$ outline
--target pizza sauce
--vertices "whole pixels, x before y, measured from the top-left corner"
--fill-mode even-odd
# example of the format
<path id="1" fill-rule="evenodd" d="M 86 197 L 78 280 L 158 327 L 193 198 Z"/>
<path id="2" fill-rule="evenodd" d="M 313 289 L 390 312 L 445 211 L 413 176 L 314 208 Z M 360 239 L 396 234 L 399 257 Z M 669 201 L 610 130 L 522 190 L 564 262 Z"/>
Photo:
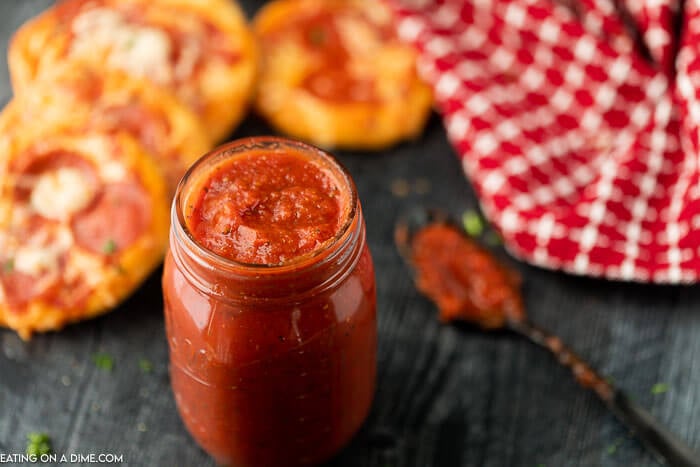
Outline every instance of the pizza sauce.
<path id="1" fill-rule="evenodd" d="M 269 41 L 273 44 L 286 40 L 294 41 L 311 57 L 308 73 L 300 84 L 301 88 L 322 100 L 338 104 L 357 103 L 378 103 L 381 99 L 377 89 L 375 76 L 376 68 L 372 62 L 377 51 L 389 44 L 396 44 L 397 40 L 392 32 L 388 18 L 374 18 L 353 2 L 321 2 L 308 6 L 298 8 L 293 16 L 285 20 L 283 25 L 264 34 L 263 47 Z M 381 5 L 371 5 L 370 9 L 381 11 Z"/>
<path id="2" fill-rule="evenodd" d="M 416 232 L 411 242 L 412 252 L 411 260 L 416 274 L 416 284 L 418 289 L 436 303 L 440 312 L 440 319 L 445 322 L 458 321 L 467 321 L 488 329 L 503 327 L 507 321 L 519 321 L 524 317 L 524 309 L 519 290 L 519 276 L 496 261 L 489 252 L 451 225 L 443 223 L 435 223 L 426 226 Z"/>
<path id="3" fill-rule="evenodd" d="M 244 466 L 313 465 L 327 459 L 347 443 L 366 417 L 371 403 L 375 379 L 376 330 L 374 269 L 365 238 L 364 221 L 353 183 L 347 173 L 328 156 L 312 147 L 277 138 L 252 138 L 228 144 L 201 159 L 183 179 L 174 203 L 170 251 L 166 259 L 163 280 L 167 333 L 170 347 L 172 387 L 182 419 L 195 440 L 220 463 Z"/>
<path id="4" fill-rule="evenodd" d="M 271 154 L 260 154 L 252 153 L 231 159 L 218 167 L 206 183 L 188 219 L 191 231 L 198 243 L 220 255 L 239 262 L 263 264 L 279 264 L 316 249 L 334 236 L 340 227 L 343 205 L 348 201 L 341 198 L 337 184 L 319 165 L 295 153 Z"/>

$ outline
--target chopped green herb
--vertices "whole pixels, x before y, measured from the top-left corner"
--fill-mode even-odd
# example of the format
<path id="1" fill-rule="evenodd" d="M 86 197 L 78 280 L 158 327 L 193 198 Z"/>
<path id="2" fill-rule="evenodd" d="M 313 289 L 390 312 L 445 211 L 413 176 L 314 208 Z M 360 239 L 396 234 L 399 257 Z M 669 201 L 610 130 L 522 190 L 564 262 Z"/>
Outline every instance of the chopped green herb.
<path id="1" fill-rule="evenodd" d="M 117 250 L 117 246 L 115 241 L 112 239 L 108 239 L 105 243 L 102 248 L 103 253 L 106 254 L 112 254 Z"/>
<path id="2" fill-rule="evenodd" d="M 606 448 L 607 455 L 611 455 L 615 454 L 620 445 L 624 442 L 624 439 L 625 438 L 621 437 L 617 439 Z"/>
<path id="3" fill-rule="evenodd" d="M 10 273 L 13 272 L 15 264 L 14 263 L 14 259 L 9 259 L 4 262 L 2 270 L 6 273 Z"/>
<path id="4" fill-rule="evenodd" d="M 543 463 L 539 463 L 538 465 L 537 463 L 537 467 L 545 467 L 547 466 Z"/>
<path id="5" fill-rule="evenodd" d="M 145 358 L 141 358 L 140 360 L 139 358 L 139 367 L 143 373 L 149 373 L 152 371 L 153 367 L 152 362 L 149 360 Z"/>
<path id="6" fill-rule="evenodd" d="M 670 386 L 666 383 L 657 383 L 653 385 L 651 389 L 651 393 L 654 395 L 662 394 L 668 391 Z"/>
<path id="7" fill-rule="evenodd" d="M 463 226 L 467 234 L 472 237 L 477 237 L 481 235 L 484 229 L 484 223 L 479 213 L 473 210 L 468 210 L 463 213 L 462 218 Z"/>
<path id="8" fill-rule="evenodd" d="M 50 454 L 52 450 L 51 446 L 51 442 L 48 434 L 39 432 L 32 432 L 27 435 L 28 443 L 27 442 L 26 453 L 27 455 L 34 456 L 38 457 L 42 455 Z"/>
<path id="9" fill-rule="evenodd" d="M 110 355 L 103 352 L 93 354 L 93 359 L 95 366 L 99 369 L 106 371 L 111 371 L 114 366 L 114 360 Z"/>
<path id="10" fill-rule="evenodd" d="M 313 27 L 308 32 L 308 38 L 311 43 L 316 46 L 322 46 L 326 41 L 326 33 L 323 28 L 317 27 Z"/>

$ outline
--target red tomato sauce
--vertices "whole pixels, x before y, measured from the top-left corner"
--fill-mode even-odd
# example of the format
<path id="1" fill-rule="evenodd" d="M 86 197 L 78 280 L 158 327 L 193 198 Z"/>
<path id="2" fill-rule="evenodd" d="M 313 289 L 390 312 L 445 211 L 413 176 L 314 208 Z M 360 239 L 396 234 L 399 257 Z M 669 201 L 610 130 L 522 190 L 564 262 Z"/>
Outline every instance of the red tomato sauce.
<path id="1" fill-rule="evenodd" d="M 458 320 L 473 322 L 485 328 L 497 328 L 503 326 L 508 319 L 521 320 L 524 316 L 524 310 L 519 291 L 519 277 L 499 264 L 489 252 L 452 226 L 444 224 L 436 223 L 427 226 L 418 231 L 412 241 L 412 260 L 416 273 L 416 284 L 418 289 L 438 305 L 441 320 L 446 322 Z"/>
<path id="2" fill-rule="evenodd" d="M 375 86 L 372 80 L 354 78 L 347 68 L 351 57 L 349 52 L 343 44 L 342 39 L 335 23 L 335 17 L 344 14 L 349 15 L 353 12 L 340 11 L 325 12 L 301 19 L 294 26 L 304 33 L 304 42 L 310 52 L 322 57 L 320 66 L 306 77 L 302 86 L 311 93 L 325 100 L 340 102 L 346 101 L 365 102 L 373 102 L 377 101 Z M 371 24 L 365 18 L 361 18 L 366 24 Z"/>
<path id="3" fill-rule="evenodd" d="M 195 440 L 221 464 L 258 467 L 315 465 L 329 458 L 350 440 L 368 414 L 374 391 L 376 364 L 376 309 L 374 271 L 366 241 L 361 209 L 351 182 L 340 167 L 307 146 L 275 138 L 253 139 L 253 146 L 282 142 L 282 148 L 245 151 L 217 162 L 216 157 L 249 141 L 235 142 L 211 154 L 196 164 L 179 188 L 175 204 L 177 219 L 172 224 L 170 250 L 166 258 L 163 281 L 167 335 L 170 349 L 172 387 L 180 415 Z M 233 236 L 241 225 L 255 232 L 256 240 L 239 245 Z M 230 259 L 255 261 L 262 264 L 231 263 Z"/>
<path id="4" fill-rule="evenodd" d="M 239 262 L 261 264 L 281 264 L 319 248 L 335 235 L 340 227 L 343 207 L 337 182 L 318 164 L 294 153 L 278 154 L 253 153 L 234 158 L 218 166 L 204 184 L 191 212 L 187 217 L 188 225 L 196 241 L 203 246 L 222 256 Z"/>

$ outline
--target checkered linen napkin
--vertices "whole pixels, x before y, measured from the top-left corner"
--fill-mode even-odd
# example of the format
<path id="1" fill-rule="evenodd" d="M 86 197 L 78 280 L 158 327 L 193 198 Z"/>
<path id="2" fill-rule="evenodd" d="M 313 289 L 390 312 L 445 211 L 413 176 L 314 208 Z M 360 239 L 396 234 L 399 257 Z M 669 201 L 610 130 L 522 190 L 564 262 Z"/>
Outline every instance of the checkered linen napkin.
<path id="1" fill-rule="evenodd" d="M 449 135 L 479 196 L 485 213 L 502 234 L 507 248 L 518 257 L 544 267 L 611 279 L 684 284 L 700 280 L 700 37 L 700 0 L 399 0 L 386 0 L 395 12 L 399 37 L 420 49 L 419 72 L 432 86 Z"/>

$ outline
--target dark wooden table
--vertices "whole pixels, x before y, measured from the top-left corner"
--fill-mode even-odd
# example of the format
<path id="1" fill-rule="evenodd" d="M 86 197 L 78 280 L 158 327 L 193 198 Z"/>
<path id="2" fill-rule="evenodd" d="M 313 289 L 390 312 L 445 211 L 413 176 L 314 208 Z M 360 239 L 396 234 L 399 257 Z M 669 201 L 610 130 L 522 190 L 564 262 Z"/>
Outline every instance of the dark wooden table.
<path id="1" fill-rule="evenodd" d="M 371 416 L 354 442 L 330 464 L 334 466 L 420 467 L 439 466 L 653 466 L 655 462 L 593 395 L 578 387 L 568 373 L 543 351 L 509 334 L 488 334 L 438 324 L 433 307 L 416 292 L 392 244 L 392 225 L 397 213 L 418 203 L 443 206 L 457 215 L 477 205 L 438 119 L 434 116 L 421 140 L 378 154 L 338 154 L 356 180 L 366 214 L 368 236 L 377 271 L 379 323 L 378 386 Z M 48 432 L 56 453 L 122 453 L 125 464 L 140 466 L 201 466 L 214 464 L 188 435 L 178 417 L 169 385 L 166 341 L 164 335 L 159 270 L 131 299 L 109 315 L 22 343 L 13 332 L 0 330 L 0 454 L 24 452 L 28 431 Z M 573 277 L 520 264 L 527 305 L 534 321 L 553 330 L 695 448 L 700 448 L 700 287 L 667 287 L 614 283 Z M 5 47 L 13 30 L 49 4 L 49 0 L 1 0 L 0 5 L 0 39 Z M 272 130 L 252 116 L 233 136 L 268 134 Z M 430 191 L 399 196 L 391 190 L 392 182 L 424 185 L 429 180 Z M 92 360 L 96 352 L 106 352 L 115 358 L 112 372 L 98 369 Z M 6 102 L 12 94 L 4 66 L 0 71 L 0 94 Z M 153 363 L 153 371 L 143 372 L 138 361 L 144 357 Z M 653 395 L 652 388 L 657 382 L 669 385 L 667 391 Z M 259 6 L 257 2 L 244 2 L 249 15 Z"/>

